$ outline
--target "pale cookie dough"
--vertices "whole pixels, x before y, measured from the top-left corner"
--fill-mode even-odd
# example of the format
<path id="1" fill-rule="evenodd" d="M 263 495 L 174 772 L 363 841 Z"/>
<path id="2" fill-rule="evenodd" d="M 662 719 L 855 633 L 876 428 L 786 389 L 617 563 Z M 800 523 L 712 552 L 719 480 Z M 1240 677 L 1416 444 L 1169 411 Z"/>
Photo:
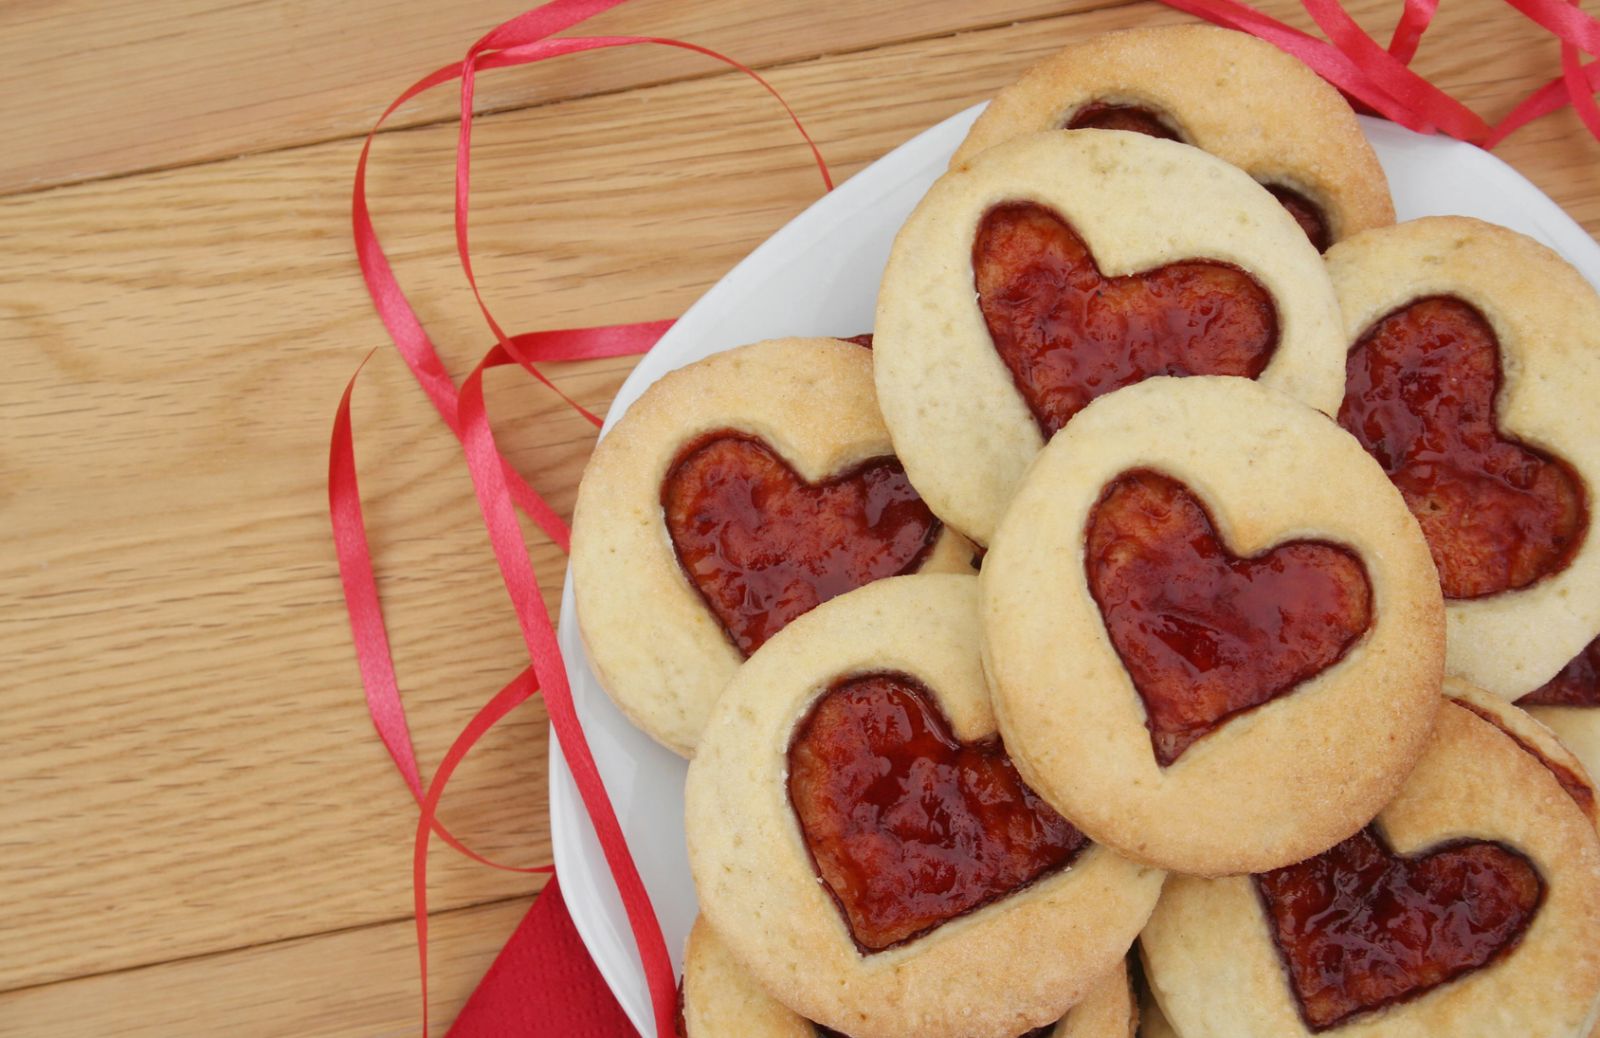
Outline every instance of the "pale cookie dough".
<path id="1" fill-rule="evenodd" d="M 1537 716 L 1456 678 L 1447 678 L 1444 684 L 1444 693 L 1458 703 L 1499 727 L 1525 750 L 1543 761 L 1594 825 L 1600 830 L 1600 804 L 1590 772 L 1581 758 L 1564 743 L 1552 729 L 1540 721 Z"/>
<path id="2" fill-rule="evenodd" d="M 786 1008 L 759 987 L 732 956 L 723 942 L 703 919 L 697 919 L 688 939 L 683 976 L 683 1015 L 686 1038 L 817 1038 L 818 1032 L 814 1024 Z M 1046 1038 L 1132 1038 L 1138 1019 L 1132 999 L 1126 965 L 1120 962 L 1086 997 L 1046 1033 Z"/>
<path id="3" fill-rule="evenodd" d="M 931 691 L 960 741 L 989 739 L 997 731 L 979 659 L 976 580 L 970 576 L 918 575 L 882 580 L 821 605 L 780 632 L 740 669 L 718 702 L 686 780 L 686 824 L 690 861 L 704 917 L 761 986 L 800 1015 L 856 1038 L 1005 1038 L 1051 1022 L 1083 999 L 1124 956 L 1159 895 L 1164 873 L 1125 860 L 1104 847 L 1088 845 L 1064 868 L 908 941 L 869 955 L 859 951 L 838 907 L 816 872 L 787 789 L 788 751 L 795 732 L 818 698 L 842 678 L 885 672 L 908 675 Z"/>
<path id="4" fill-rule="evenodd" d="M 972 259 L 974 237 L 985 214 L 1000 202 L 1033 201 L 1055 212 L 1082 237 L 1105 276 L 1120 276 L 1191 259 L 1228 263 L 1250 274 L 1275 301 L 1279 333 L 1275 350 L 1259 381 L 1331 414 L 1342 396 L 1344 356 L 1338 310 L 1319 256 L 1291 217 L 1268 193 L 1231 165 L 1191 147 L 1130 133 L 1072 131 L 1034 134 L 999 145 L 936 182 L 896 237 L 879 294 L 875 331 L 876 377 L 880 405 L 907 474 L 937 516 L 979 543 L 987 544 L 1024 470 L 1044 442 L 1040 428 L 996 350 L 977 300 Z"/>
<path id="5" fill-rule="evenodd" d="M 1576 757 L 1591 776 L 1600 772 L 1600 707 L 1528 706 L 1527 713 L 1554 732 L 1560 740 Z"/>
<path id="6" fill-rule="evenodd" d="M 1568 566 L 1523 588 L 1480 598 L 1447 601 L 1447 671 L 1512 701 L 1543 684 L 1579 652 L 1600 629 L 1600 537 L 1595 536 L 1596 490 L 1600 485 L 1600 298 L 1582 275 L 1548 248 L 1506 228 L 1463 217 L 1431 217 L 1360 235 L 1329 250 L 1326 262 L 1343 310 L 1346 347 L 1354 345 L 1381 319 L 1417 300 L 1437 296 L 1456 297 L 1479 309 L 1499 341 L 1502 382 L 1496 402 L 1497 425 L 1504 433 L 1565 460 L 1585 486 L 1591 528 Z"/>
<path id="7" fill-rule="evenodd" d="M 1600 837 L 1544 764 L 1496 726 L 1452 703 L 1441 710 L 1434 740 L 1400 794 L 1375 819 L 1396 854 L 1413 855 L 1459 839 L 1498 841 L 1529 858 L 1545 883 L 1544 900 L 1518 944 L 1488 964 L 1405 1001 L 1351 1017 L 1319 1033 L 1337 1038 L 1532 1038 L 1580 1038 L 1589 1034 L 1600 1008 L 1600 946 L 1593 938 L 1600 925 Z M 1147 976 L 1165 1011 L 1185 1038 L 1290 1038 L 1312 1035 L 1301 1018 L 1262 903 L 1249 876 L 1212 880 L 1173 876 L 1140 942 Z"/>
<path id="8" fill-rule="evenodd" d="M 995 97 L 956 152 L 950 168 L 959 168 L 983 150 L 1019 135 L 1064 128 L 1078 112 L 1093 103 L 1139 107 L 1155 113 L 1180 139 L 1237 166 L 1263 185 L 1287 187 L 1319 207 L 1333 243 L 1364 230 L 1394 223 L 1394 211 L 1385 176 L 1351 109 L 1339 92 L 1296 58 L 1251 35 L 1211 26 L 1187 25 L 1120 31 L 1097 36 L 1066 48 L 1038 64 Z"/>
<path id="9" fill-rule="evenodd" d="M 984 653 L 1002 733 L 1023 778 L 1090 837 L 1140 861 L 1192 874 L 1216 875 L 1263 871 L 1302 860 L 1357 832 L 1399 788 L 1424 747 L 1440 698 L 1443 616 L 1436 575 L 1420 530 L 1378 465 L 1327 416 L 1248 380 L 1218 377 L 1155 378 L 1094 401 L 1040 454 L 1007 514 L 981 570 Z M 1085 554 L 1086 525 L 1104 487 L 1126 471 L 1153 470 L 1183 483 L 1205 505 L 1223 542 L 1236 557 L 1252 557 L 1285 542 L 1306 539 L 1341 545 L 1361 558 L 1371 590 L 1371 625 L 1338 661 L 1277 698 L 1230 718 L 1163 769 L 1154 755 L 1143 701 L 1110 638 L 1088 583 Z"/>
<path id="10" fill-rule="evenodd" d="M 671 373 L 647 389 L 596 448 L 583 477 L 574 514 L 571 561 L 579 624 L 590 664 L 603 687 L 629 719 L 677 754 L 691 756 L 715 698 L 743 657 L 684 573 L 666 529 L 661 500 L 663 482 L 682 449 L 706 434 L 727 429 L 759 437 L 804 478 L 813 482 L 894 451 L 874 400 L 871 351 L 835 339 L 779 339 L 719 353 Z M 922 562 L 920 570 L 970 572 L 971 546 L 946 527 Z"/>

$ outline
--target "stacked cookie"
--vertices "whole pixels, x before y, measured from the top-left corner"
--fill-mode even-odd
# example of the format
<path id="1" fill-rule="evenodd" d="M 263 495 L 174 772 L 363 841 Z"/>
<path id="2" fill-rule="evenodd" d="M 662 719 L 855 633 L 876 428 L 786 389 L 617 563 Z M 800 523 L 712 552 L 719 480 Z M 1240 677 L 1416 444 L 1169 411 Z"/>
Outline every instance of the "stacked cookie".
<path id="1" fill-rule="evenodd" d="M 579 494 L 572 555 L 579 622 L 595 674 L 632 721 L 691 761 L 685 823 L 702 916 L 687 946 L 681 1029 L 688 1038 L 839 1035 L 861 1038 L 1420 1036 L 1590 1036 L 1600 1011 L 1600 836 L 1588 769 L 1600 765 L 1600 550 L 1587 530 L 1600 471 L 1600 296 L 1558 257 L 1516 233 L 1458 217 L 1394 224 L 1387 186 L 1348 106 L 1308 70 L 1264 43 L 1222 30 L 1193 27 L 1111 34 L 1062 52 L 997 97 L 895 240 L 871 340 L 783 339 L 735 349 L 682 369 L 649 388 L 598 447 Z"/>

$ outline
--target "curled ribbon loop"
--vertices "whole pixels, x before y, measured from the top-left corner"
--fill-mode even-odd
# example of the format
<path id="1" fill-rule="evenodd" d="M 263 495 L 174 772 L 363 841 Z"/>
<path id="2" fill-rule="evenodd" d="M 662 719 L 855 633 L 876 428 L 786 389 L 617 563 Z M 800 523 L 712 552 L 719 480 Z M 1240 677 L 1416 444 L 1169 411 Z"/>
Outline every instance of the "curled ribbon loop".
<path id="1" fill-rule="evenodd" d="M 647 351 L 673 323 L 662 321 L 508 335 L 493 315 L 475 277 L 469 247 L 471 126 L 477 73 L 590 50 L 649 44 L 691 51 L 718 60 L 750 76 L 782 105 L 812 153 L 827 189 L 833 183 L 819 150 L 787 103 L 759 73 L 729 57 L 692 43 L 650 36 L 554 37 L 627 0 L 553 0 L 492 28 L 471 46 L 462 61 L 437 69 L 409 86 L 382 112 L 362 146 L 352 188 L 352 234 L 362 276 L 385 328 L 408 368 L 463 450 L 493 552 L 523 635 L 531 664 L 482 708 L 454 741 L 431 779 L 424 785 L 407 725 L 376 584 L 359 495 L 350 412 L 359 367 L 344 392 L 335 416 L 329 457 L 329 504 L 335 547 L 363 688 L 376 731 L 419 806 L 413 861 L 414 900 L 423 996 L 423 1034 L 427 1035 L 427 849 L 434 834 L 458 851 L 489 866 L 523 872 L 549 871 L 504 865 L 485 858 L 458 840 L 437 818 L 438 806 L 452 774 L 479 739 L 520 704 L 543 691 L 553 729 L 589 813 L 630 922 L 648 981 L 659 1035 L 674 1032 L 675 989 L 664 939 L 579 724 L 549 611 L 544 603 L 515 512 L 521 510 L 564 552 L 571 537 L 566 522 L 499 452 L 484 406 L 482 376 L 490 368 L 518 364 L 595 426 L 601 419 L 564 393 L 538 368 L 540 363 L 632 355 Z M 1581 54 L 1600 57 L 1600 21 L 1578 8 L 1579 0 L 1506 0 L 1509 5 L 1559 38 L 1562 73 L 1533 92 L 1492 128 L 1470 109 L 1408 68 L 1439 7 L 1439 0 L 1406 0 L 1387 49 L 1371 38 L 1335 0 L 1302 0 L 1306 9 L 1328 38 L 1324 41 L 1272 18 L 1239 0 L 1163 0 L 1168 6 L 1266 40 L 1304 62 L 1357 103 L 1418 133 L 1440 132 L 1490 148 L 1529 122 L 1571 103 L 1588 130 L 1600 140 L 1600 61 L 1582 64 Z M 400 107 L 426 90 L 460 79 L 460 115 L 455 178 L 455 233 L 459 264 L 496 344 L 458 388 L 396 278 L 374 228 L 366 196 L 366 173 L 373 141 L 384 123 Z"/>

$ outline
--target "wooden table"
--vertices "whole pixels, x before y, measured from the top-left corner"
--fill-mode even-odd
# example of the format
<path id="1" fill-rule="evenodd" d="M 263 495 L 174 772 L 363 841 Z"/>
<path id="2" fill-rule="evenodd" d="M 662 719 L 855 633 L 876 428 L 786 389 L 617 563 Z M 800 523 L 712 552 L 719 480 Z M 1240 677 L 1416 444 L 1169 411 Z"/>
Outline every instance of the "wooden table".
<path id="1" fill-rule="evenodd" d="M 519 8 L 523 0 L 371 0 L 363 4 L 68 1 L 0 7 L 0 120 L 11 142 L 0 161 L 0 341 L 7 373 L 0 394 L 0 667 L 4 712 L 0 727 L 0 1033 L 7 1035 L 397 1035 L 414 1033 L 418 1014 L 409 864 L 414 809 L 365 716 L 331 548 L 324 486 L 329 425 L 340 390 L 364 353 L 388 343 L 361 286 L 349 239 L 349 183 L 361 135 L 392 95 Z M 768 97 L 743 78 L 690 55 L 632 49 L 484 76 L 476 142 L 475 257 L 495 313 L 516 330 L 659 318 L 679 313 L 739 258 L 818 196 L 816 172 Z M 1186 19 L 1156 4 L 1108 0 L 767 0 L 637 0 L 591 28 L 690 38 L 761 68 L 802 114 L 841 179 L 923 128 L 994 92 L 1029 61 L 1097 30 Z M 469 715 L 521 667 L 522 654 L 455 446 L 392 350 L 380 348 L 356 395 L 358 454 L 377 566 L 418 753 L 429 770 Z M 489 343 L 454 260 L 449 207 L 455 95 L 447 89 L 407 108 L 375 147 L 374 214 L 400 276 L 458 376 Z M 498 729 L 457 777 L 443 812 L 450 826 L 488 854 L 532 864 L 548 861 L 545 717 L 534 703 Z M 1492 119 L 1556 70 L 1556 45 L 1496 0 L 1452 0 L 1424 44 L 1416 67 Z M 541 882 L 434 853 L 434 1020 L 450 1020 Z M 508 456 L 566 511 L 594 432 L 524 376 L 494 375 L 490 403 Z M 1600 149 L 1568 111 L 1521 131 L 1499 150 L 1593 232 L 1600 228 Z M 551 367 L 563 390 L 602 411 L 632 364 L 610 361 Z M 553 606 L 563 570 L 560 554 L 535 534 L 534 560 Z M 1399 2 L 1359 0 L 1350 7 L 1367 27 L 1386 36 Z M 1267 10 L 1309 28 L 1291 0 L 1269 0 Z"/>

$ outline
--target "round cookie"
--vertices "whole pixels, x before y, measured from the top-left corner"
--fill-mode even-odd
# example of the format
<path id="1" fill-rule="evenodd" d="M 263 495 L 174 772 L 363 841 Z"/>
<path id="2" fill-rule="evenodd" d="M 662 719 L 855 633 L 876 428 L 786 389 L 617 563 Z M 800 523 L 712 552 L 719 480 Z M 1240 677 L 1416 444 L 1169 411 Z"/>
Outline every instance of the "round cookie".
<path id="1" fill-rule="evenodd" d="M 1591 775 L 1583 761 L 1559 739 L 1556 733 L 1530 713 L 1456 678 L 1446 678 L 1443 691 L 1454 701 L 1500 729 L 1546 766 L 1593 824 L 1600 830 L 1600 804 Z"/>
<path id="2" fill-rule="evenodd" d="M 1379 456 L 1424 524 L 1445 586 L 1449 672 L 1510 700 L 1544 685 L 1600 631 L 1600 540 L 1589 530 L 1600 467 L 1600 297 L 1579 273 L 1549 249 L 1514 231 L 1463 217 L 1432 217 L 1364 233 L 1331 249 L 1326 261 L 1343 310 L 1349 355 L 1347 395 L 1339 418 Z M 1423 396 L 1424 386 L 1448 387 Z"/>
<path id="3" fill-rule="evenodd" d="M 937 181 L 896 237 L 879 294 L 875 332 L 875 372 L 880 406 L 908 475 L 936 515 L 979 543 L 987 543 L 1023 471 L 1048 437 L 1091 398 L 1152 374 L 1246 374 L 1332 414 L 1343 388 L 1339 314 L 1319 257 L 1281 205 L 1239 170 L 1197 149 L 1131 133 L 1073 131 L 1036 134 L 1002 143 Z"/>
<path id="4" fill-rule="evenodd" d="M 1501 728 L 1453 702 L 1441 709 L 1433 742 L 1404 788 L 1367 831 L 1312 861 L 1262 877 L 1173 878 L 1140 941 L 1146 974 L 1168 1016 L 1186 1038 L 1289 1038 L 1314 1034 L 1351 1038 L 1501 1038 L 1508 1035 L 1577 1038 L 1588 1035 L 1600 1010 L 1600 947 L 1592 939 L 1600 920 L 1600 837 L 1548 768 Z M 1322 970 L 1290 969 L 1278 943 L 1286 933 L 1296 962 L 1317 959 Z M 1391 938 L 1398 933 L 1425 944 L 1427 956 L 1412 954 Z M 1295 898 L 1310 915 L 1293 924 Z M 1381 901 L 1392 894 L 1404 913 Z"/>
<path id="5" fill-rule="evenodd" d="M 871 351 L 834 339 L 780 339 L 729 350 L 672 372 L 647 389 L 596 447 L 581 483 L 574 516 L 571 561 L 579 623 L 590 663 L 605 690 L 634 723 L 680 755 L 691 755 L 713 701 L 744 657 L 790 615 L 874 577 L 921 570 L 970 572 L 971 546 L 933 519 L 901 472 L 874 400 Z M 722 613 L 713 611 L 713 595 L 721 595 Z M 852 555 L 847 530 L 861 550 Z"/>
<path id="6" fill-rule="evenodd" d="M 834 1032 L 825 1032 L 767 995 L 738 964 L 719 937 L 703 920 L 697 920 L 689 936 L 685 957 L 682 999 L 682 1038 L 818 1038 Z M 1137 1021 L 1126 966 L 1120 963 L 1090 991 L 1089 995 L 1058 1022 L 1026 1033 L 1019 1038 L 1132 1038 Z"/>
<path id="7" fill-rule="evenodd" d="M 1137 860 L 1191 874 L 1218 875 L 1261 871 L 1307 858 L 1357 831 L 1397 790 L 1424 747 L 1439 700 L 1443 651 L 1441 600 L 1426 545 L 1399 495 L 1357 443 L 1321 413 L 1242 378 L 1152 379 L 1094 402 L 1039 455 L 1006 515 L 981 571 L 984 656 L 1002 733 L 1026 781 L 1091 837 Z"/>
<path id="8" fill-rule="evenodd" d="M 1319 249 L 1364 230 L 1394 223 L 1394 211 L 1385 176 L 1351 109 L 1339 92 L 1296 58 L 1251 35 L 1211 26 L 1183 25 L 1112 32 L 1072 45 L 1039 63 L 995 97 L 956 152 L 950 167 L 959 168 L 983 150 L 1023 134 L 1070 128 L 1124 129 L 1166 136 L 1196 146 L 1242 169 L 1281 199 Z"/>
<path id="9" fill-rule="evenodd" d="M 800 1015 L 855 1038 L 1005 1038 L 1054 1021 L 1085 997 L 1126 952 L 1158 896 L 1164 875 L 1087 842 L 1017 779 L 1000 746 L 979 659 L 976 580 L 970 576 L 918 575 L 880 581 L 831 601 L 795 621 L 744 664 L 719 700 L 687 777 L 686 840 L 702 913 L 759 985 Z"/>
<path id="10" fill-rule="evenodd" d="M 1154 1000 L 1147 997 L 1140 1004 L 1140 1019 L 1139 1038 L 1180 1038 Z"/>

